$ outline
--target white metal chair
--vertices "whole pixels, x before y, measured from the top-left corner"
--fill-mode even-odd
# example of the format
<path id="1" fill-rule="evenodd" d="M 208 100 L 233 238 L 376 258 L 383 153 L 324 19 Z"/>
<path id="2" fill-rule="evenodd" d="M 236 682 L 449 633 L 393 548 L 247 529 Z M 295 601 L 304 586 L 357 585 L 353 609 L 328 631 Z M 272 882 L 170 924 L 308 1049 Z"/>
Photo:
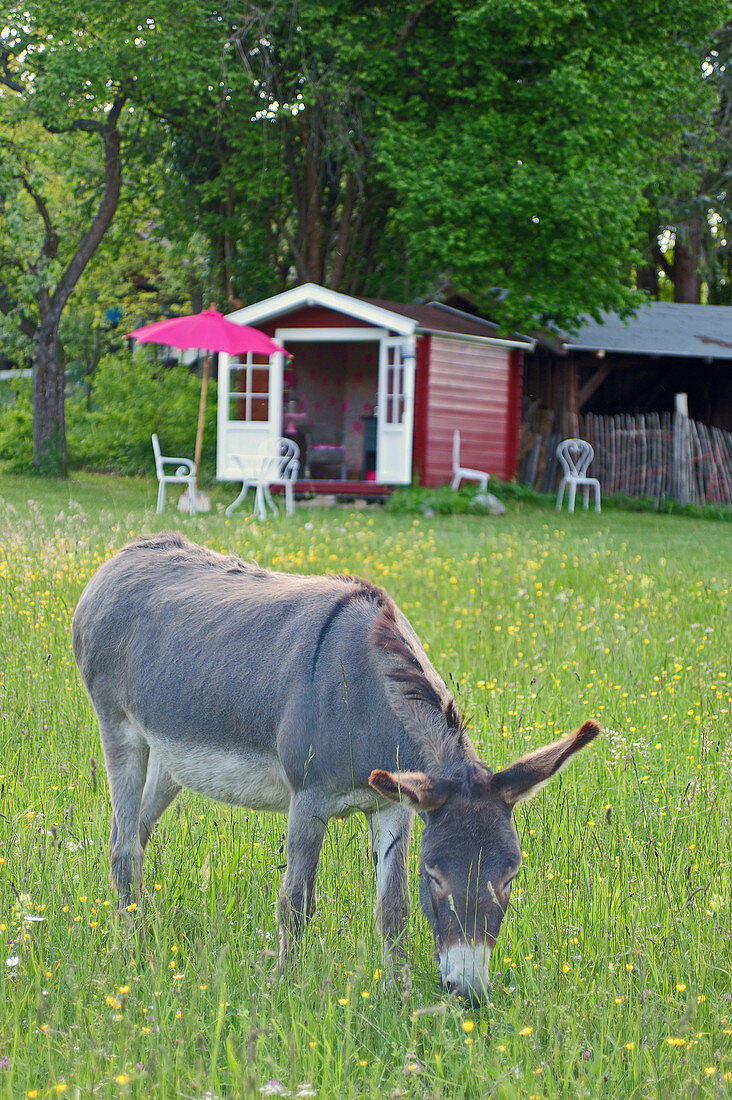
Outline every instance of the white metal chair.
<path id="1" fill-rule="evenodd" d="M 451 489 L 456 490 L 459 488 L 461 480 L 473 480 L 478 482 L 480 491 L 486 494 L 489 474 L 486 472 L 460 466 L 461 439 L 459 430 L 455 429 L 453 435 L 452 464 L 452 469 L 453 475 L 451 483 Z"/>
<path id="2" fill-rule="evenodd" d="M 271 486 L 278 485 L 284 487 L 286 516 L 291 517 L 294 513 L 294 486 L 299 470 L 299 447 L 293 440 L 284 437 L 276 440 L 274 446 L 268 441 L 264 441 L 259 447 L 256 461 L 248 470 L 245 461 L 234 456 L 234 460 L 239 466 L 242 473 L 242 487 L 238 496 L 225 510 L 226 515 L 231 514 L 243 500 L 250 486 L 255 489 L 254 515 L 263 523 L 267 517 L 267 505 L 276 515 L 277 509 L 271 494 Z"/>
<path id="3" fill-rule="evenodd" d="M 598 479 L 587 476 L 586 472 L 594 457 L 594 450 L 588 442 L 578 438 L 567 438 L 557 446 L 556 455 L 564 471 L 559 487 L 556 508 L 561 510 L 565 487 L 568 487 L 568 510 L 571 514 L 574 510 L 576 489 L 580 485 L 584 490 L 584 509 L 588 510 L 590 487 L 594 489 L 596 511 L 601 512 L 600 484 Z"/>
<path id="4" fill-rule="evenodd" d="M 188 488 L 188 498 L 189 514 L 196 515 L 196 466 L 192 460 L 182 458 L 166 456 L 162 454 L 158 436 L 154 432 L 151 439 L 155 458 L 156 470 L 159 486 L 156 513 L 162 513 L 164 506 L 166 485 L 173 483 L 186 484 Z M 165 465 L 178 464 L 174 473 L 166 472 Z"/>

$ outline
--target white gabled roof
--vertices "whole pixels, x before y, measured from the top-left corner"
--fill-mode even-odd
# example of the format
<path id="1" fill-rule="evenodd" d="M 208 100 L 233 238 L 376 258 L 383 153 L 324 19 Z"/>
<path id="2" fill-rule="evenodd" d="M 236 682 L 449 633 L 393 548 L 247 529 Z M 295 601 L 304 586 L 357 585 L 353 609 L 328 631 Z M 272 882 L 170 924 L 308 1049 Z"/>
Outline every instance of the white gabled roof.
<path id="1" fill-rule="evenodd" d="M 227 316 L 232 321 L 253 326 L 303 307 L 319 306 L 336 311 L 368 324 L 406 336 L 413 335 L 418 326 L 415 320 L 382 307 L 323 287 L 313 283 L 306 283 L 287 291 L 238 310 Z"/>

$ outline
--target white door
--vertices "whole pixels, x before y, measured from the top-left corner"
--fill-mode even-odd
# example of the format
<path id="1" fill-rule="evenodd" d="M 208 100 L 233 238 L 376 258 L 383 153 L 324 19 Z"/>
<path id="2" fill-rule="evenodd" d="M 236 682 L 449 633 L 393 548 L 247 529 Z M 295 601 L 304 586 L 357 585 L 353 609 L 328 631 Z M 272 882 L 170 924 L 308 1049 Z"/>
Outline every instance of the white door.
<path id="1" fill-rule="evenodd" d="M 274 445 L 281 434 L 282 414 L 283 366 L 283 353 L 275 353 L 269 360 L 247 353 L 236 357 L 221 355 L 219 361 L 217 467 L 217 478 L 223 480 L 237 480 L 256 471 L 258 449 L 265 441 Z"/>
<path id="2" fill-rule="evenodd" d="M 382 338 L 380 346 L 377 430 L 377 482 L 389 484 L 409 484 L 412 479 L 412 458 L 415 366 L 416 362 L 415 341 L 413 337 Z"/>

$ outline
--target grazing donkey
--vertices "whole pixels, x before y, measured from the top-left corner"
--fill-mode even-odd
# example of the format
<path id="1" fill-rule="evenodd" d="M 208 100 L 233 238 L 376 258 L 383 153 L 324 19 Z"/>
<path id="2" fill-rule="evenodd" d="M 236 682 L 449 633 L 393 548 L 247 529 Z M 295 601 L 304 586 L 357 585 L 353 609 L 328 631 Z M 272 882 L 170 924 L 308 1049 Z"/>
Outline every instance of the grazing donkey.
<path id="1" fill-rule="evenodd" d="M 73 650 L 98 718 L 113 808 L 110 844 L 112 880 L 125 907 L 140 888 L 144 850 L 155 824 L 182 786 L 235 805 L 288 813 L 287 866 L 279 899 L 282 966 L 286 966 L 314 906 L 316 873 L 328 820 L 360 809 L 368 816 L 377 884 L 377 921 L 392 953 L 401 955 L 408 908 L 407 856 L 413 813 L 424 819 L 420 888 L 422 904 L 433 931 L 443 984 L 458 993 L 480 996 L 488 985 L 488 962 L 520 863 L 520 847 L 512 822 L 512 808 L 537 790 L 600 731 L 597 723 L 588 720 L 580 730 L 494 774 L 480 762 L 452 699 L 406 618 L 383 590 L 352 576 L 305 576 L 274 573 L 193 544 L 177 534 L 164 534 L 129 544 L 101 567 L 83 592 L 73 619 Z"/>

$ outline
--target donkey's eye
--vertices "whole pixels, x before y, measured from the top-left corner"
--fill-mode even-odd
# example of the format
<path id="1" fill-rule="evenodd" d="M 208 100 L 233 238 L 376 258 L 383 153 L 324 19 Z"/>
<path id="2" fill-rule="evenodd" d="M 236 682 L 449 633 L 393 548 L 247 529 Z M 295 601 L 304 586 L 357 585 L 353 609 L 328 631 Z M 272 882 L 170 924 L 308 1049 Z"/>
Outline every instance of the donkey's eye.
<path id="1" fill-rule="evenodd" d="M 429 866 L 425 865 L 423 869 L 425 876 L 436 889 L 439 892 L 445 892 L 446 888 L 444 883 L 436 866 Z"/>

